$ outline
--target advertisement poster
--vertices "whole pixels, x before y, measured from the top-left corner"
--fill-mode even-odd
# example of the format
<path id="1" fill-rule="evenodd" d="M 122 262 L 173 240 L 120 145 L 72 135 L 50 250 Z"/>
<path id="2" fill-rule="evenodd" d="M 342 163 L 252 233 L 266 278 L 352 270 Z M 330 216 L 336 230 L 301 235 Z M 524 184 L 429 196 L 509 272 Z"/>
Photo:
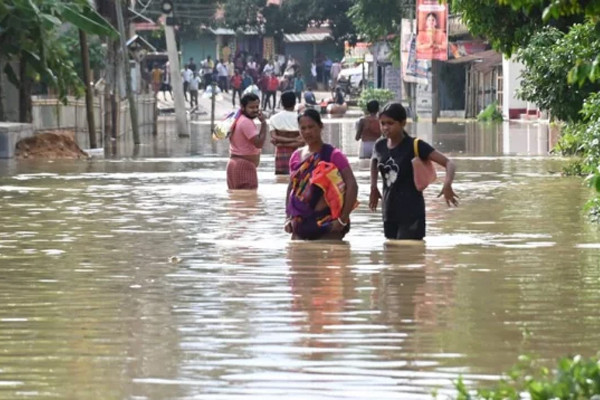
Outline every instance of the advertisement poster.
<path id="1" fill-rule="evenodd" d="M 448 47 L 447 20 L 448 15 L 446 2 L 438 2 L 438 0 L 417 0 L 417 25 L 416 56 L 417 60 L 442 60 L 444 61 L 448 59 Z"/>
<path id="2" fill-rule="evenodd" d="M 431 59 L 417 60 L 416 55 L 416 39 L 413 34 L 410 43 L 407 58 L 406 68 L 404 70 L 404 82 L 410 82 L 428 85 L 431 72 Z"/>

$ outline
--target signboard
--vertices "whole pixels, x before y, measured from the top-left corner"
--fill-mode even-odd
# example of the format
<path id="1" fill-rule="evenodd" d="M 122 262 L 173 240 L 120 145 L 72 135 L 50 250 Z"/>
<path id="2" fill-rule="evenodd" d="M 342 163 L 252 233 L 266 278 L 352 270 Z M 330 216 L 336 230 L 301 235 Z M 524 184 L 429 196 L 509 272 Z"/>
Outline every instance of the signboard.
<path id="1" fill-rule="evenodd" d="M 348 66 L 354 66 L 356 63 L 360 63 L 364 61 L 368 62 L 372 61 L 373 57 L 369 50 L 370 44 L 365 42 L 358 42 L 352 47 L 347 40 L 344 44 L 344 64 Z"/>
<path id="2" fill-rule="evenodd" d="M 274 38 L 272 37 L 264 37 L 263 40 L 263 58 L 269 60 L 271 60 L 274 56 Z"/>
<path id="3" fill-rule="evenodd" d="M 402 81 L 400 78 L 400 72 L 399 68 L 396 68 L 391 65 L 385 66 L 384 79 L 384 87 L 389 90 L 393 92 L 395 96 L 394 99 L 396 101 L 401 101 L 402 89 Z"/>
<path id="4" fill-rule="evenodd" d="M 431 59 L 421 60 L 417 60 L 416 55 L 416 39 L 415 35 L 412 35 L 410 42 L 407 58 L 406 68 L 404 70 L 404 81 L 408 82 L 424 84 L 427 85 L 431 74 Z"/>
<path id="5" fill-rule="evenodd" d="M 417 28 L 416 51 L 416 58 L 419 60 L 448 60 L 448 45 L 447 22 L 448 15 L 446 1 L 438 2 L 438 0 L 417 0 Z"/>
<path id="6" fill-rule="evenodd" d="M 449 43 L 449 59 L 457 59 L 469 55 L 481 52 L 486 50 L 490 47 L 484 41 L 480 40 L 470 40 L 468 41 L 455 41 Z"/>

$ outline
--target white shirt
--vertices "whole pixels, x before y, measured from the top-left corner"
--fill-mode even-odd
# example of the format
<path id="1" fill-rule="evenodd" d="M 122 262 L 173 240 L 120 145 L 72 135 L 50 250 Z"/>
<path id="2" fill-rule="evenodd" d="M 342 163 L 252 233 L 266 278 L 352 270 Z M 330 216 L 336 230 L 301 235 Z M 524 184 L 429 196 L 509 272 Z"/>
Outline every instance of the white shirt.
<path id="1" fill-rule="evenodd" d="M 201 80 L 199 76 L 193 76 L 191 80 L 189 86 L 189 90 L 192 91 L 198 91 Z"/>
<path id="2" fill-rule="evenodd" d="M 266 74 L 270 74 L 274 72 L 274 66 L 271 64 L 266 64 L 263 69 L 263 73 Z"/>
<path id="3" fill-rule="evenodd" d="M 297 112 L 291 111 L 283 110 L 273 116 L 269 119 L 270 130 L 291 131 L 299 131 L 298 120 L 297 121 L 298 116 Z"/>
<path id="4" fill-rule="evenodd" d="M 216 68 L 217 70 L 218 76 L 223 77 L 227 77 L 228 75 L 228 71 L 227 66 L 223 63 L 219 63 Z"/>
<path id="5" fill-rule="evenodd" d="M 192 70 L 188 68 L 189 69 L 185 69 L 183 73 L 183 78 L 185 82 L 190 82 L 193 77 L 193 72 Z"/>

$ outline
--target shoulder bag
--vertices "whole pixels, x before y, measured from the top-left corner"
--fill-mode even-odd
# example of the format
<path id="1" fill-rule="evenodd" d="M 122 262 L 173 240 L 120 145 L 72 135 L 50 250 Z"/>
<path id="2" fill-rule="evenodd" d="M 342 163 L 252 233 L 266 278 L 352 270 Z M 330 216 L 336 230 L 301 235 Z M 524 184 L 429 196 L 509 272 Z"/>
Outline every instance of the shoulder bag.
<path id="1" fill-rule="evenodd" d="M 414 147 L 414 157 L 412 161 L 414 182 L 417 190 L 421 192 L 425 190 L 427 186 L 436 180 L 437 176 L 435 168 L 431 160 L 426 160 L 424 161 L 419 157 L 418 144 L 419 139 L 416 137 L 413 143 Z"/>

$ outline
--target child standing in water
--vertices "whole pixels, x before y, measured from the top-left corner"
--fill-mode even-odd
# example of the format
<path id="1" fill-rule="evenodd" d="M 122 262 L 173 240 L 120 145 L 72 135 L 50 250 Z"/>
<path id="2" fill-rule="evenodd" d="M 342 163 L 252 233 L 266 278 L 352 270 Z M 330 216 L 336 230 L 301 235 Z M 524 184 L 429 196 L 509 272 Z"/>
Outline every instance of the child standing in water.
<path id="1" fill-rule="evenodd" d="M 415 139 L 407 134 L 404 130 L 407 118 L 405 108 L 400 103 L 391 103 L 384 107 L 379 116 L 382 132 L 384 136 L 374 144 L 370 178 L 371 184 L 369 206 L 372 211 L 376 209 L 378 202 L 382 197 L 377 185 L 378 172 L 382 175 L 383 187 L 383 200 L 382 208 L 384 231 L 385 237 L 389 239 L 416 240 L 422 240 L 426 231 L 425 205 L 423 194 L 417 190 L 413 177 L 413 169 L 411 160 L 415 157 L 414 146 Z M 455 164 L 443 154 L 437 151 L 426 142 L 419 140 L 417 144 L 419 156 L 422 160 L 430 160 L 446 168 L 445 182 L 438 197 L 443 196 L 448 205 L 458 206 L 458 197 L 451 188 L 455 173 Z"/>

